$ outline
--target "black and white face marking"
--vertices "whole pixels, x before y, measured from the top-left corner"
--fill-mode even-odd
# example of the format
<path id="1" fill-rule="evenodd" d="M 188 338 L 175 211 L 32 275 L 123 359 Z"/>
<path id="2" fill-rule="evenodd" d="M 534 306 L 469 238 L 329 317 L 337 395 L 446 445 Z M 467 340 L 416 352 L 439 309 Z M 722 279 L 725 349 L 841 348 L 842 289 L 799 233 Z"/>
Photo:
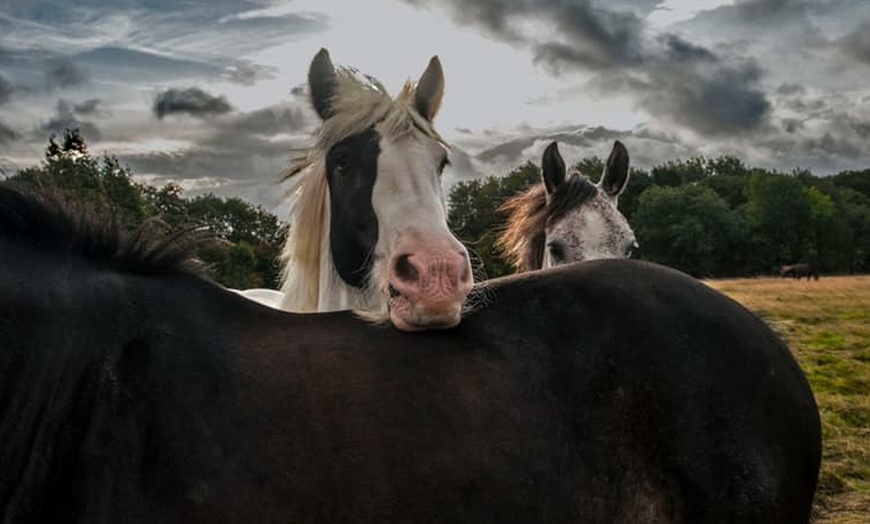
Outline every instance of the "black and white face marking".
<path id="1" fill-rule="evenodd" d="M 366 131 L 343 140 L 331 148 L 326 155 L 326 169 L 330 203 L 330 244 L 334 265 L 340 277 L 351 286 L 364 289 L 372 269 L 373 255 L 378 239 L 378 220 L 372 202 L 373 189 L 377 178 L 380 135 L 372 128 Z"/>
<path id="2" fill-rule="evenodd" d="M 453 327 L 460 322 L 463 304 L 474 283 L 466 249 L 449 231 L 439 175 L 446 163 L 446 149 L 430 125 L 438 111 L 444 91 L 443 71 L 438 57 L 432 57 L 416 85 L 408 83 L 394 100 L 378 86 L 360 84 L 346 71 L 341 74 L 333 67 L 328 51 L 321 49 L 315 56 L 309 69 L 309 86 L 313 107 L 325 124 L 318 136 L 318 150 L 307 158 L 326 176 L 316 179 L 311 192 L 303 193 L 303 223 L 309 227 L 292 230 L 284 251 L 286 260 L 283 308 L 296 311 L 352 309 L 370 319 L 390 320 L 397 329 L 408 331 Z M 328 205 L 328 250 L 324 249 L 325 224 L 317 228 L 323 205 Z M 346 135 L 352 129 L 366 129 L 351 136 Z"/>

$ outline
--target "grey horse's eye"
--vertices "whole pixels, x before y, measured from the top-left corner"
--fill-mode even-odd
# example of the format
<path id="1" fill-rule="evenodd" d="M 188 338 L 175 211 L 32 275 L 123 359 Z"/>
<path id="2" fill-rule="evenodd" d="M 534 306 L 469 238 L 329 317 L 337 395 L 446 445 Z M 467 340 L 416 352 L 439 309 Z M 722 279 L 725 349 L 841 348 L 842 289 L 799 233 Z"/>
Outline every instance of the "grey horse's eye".
<path id="1" fill-rule="evenodd" d="M 564 261 L 566 257 L 565 248 L 561 242 L 553 241 L 547 244 L 551 259 L 555 262 L 560 263 Z"/>

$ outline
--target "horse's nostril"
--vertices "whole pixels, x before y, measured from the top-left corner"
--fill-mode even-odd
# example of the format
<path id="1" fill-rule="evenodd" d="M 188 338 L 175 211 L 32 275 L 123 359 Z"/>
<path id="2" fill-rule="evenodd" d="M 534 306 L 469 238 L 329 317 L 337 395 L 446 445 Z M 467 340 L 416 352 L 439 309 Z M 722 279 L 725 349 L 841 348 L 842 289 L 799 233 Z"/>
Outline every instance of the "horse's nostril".
<path id="1" fill-rule="evenodd" d="M 410 255 L 402 255 L 397 258 L 394 268 L 396 276 L 401 280 L 407 282 L 416 282 L 419 278 L 419 272 L 413 265 L 410 260 Z"/>
<path id="2" fill-rule="evenodd" d="M 402 295 L 400 293 L 392 284 L 388 284 L 388 291 L 390 298 L 396 298 Z"/>

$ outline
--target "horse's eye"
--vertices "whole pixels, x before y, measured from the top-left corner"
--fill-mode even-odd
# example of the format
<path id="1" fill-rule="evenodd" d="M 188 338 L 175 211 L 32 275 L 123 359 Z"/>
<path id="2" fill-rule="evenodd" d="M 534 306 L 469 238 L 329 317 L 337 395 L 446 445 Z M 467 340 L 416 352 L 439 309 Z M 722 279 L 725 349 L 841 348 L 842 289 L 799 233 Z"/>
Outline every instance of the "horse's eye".
<path id="1" fill-rule="evenodd" d="M 438 171 L 439 175 L 443 173 L 444 169 L 451 163 L 448 157 L 445 156 L 442 160 L 439 166 Z"/>
<path id="2" fill-rule="evenodd" d="M 350 161 L 348 157 L 343 154 L 339 153 L 334 156 L 333 161 L 333 166 L 336 171 L 342 171 L 346 169 L 350 165 Z"/>
<path id="3" fill-rule="evenodd" d="M 565 249 L 563 245 L 559 242 L 554 241 L 547 244 L 550 255 L 553 262 L 562 263 L 565 259 Z"/>

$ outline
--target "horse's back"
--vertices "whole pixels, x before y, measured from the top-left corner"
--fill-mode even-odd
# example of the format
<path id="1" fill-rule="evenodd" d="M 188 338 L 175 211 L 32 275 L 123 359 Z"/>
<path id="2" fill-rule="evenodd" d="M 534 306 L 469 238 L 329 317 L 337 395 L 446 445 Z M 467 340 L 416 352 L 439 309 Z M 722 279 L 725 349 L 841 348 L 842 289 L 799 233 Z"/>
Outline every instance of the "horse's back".
<path id="1" fill-rule="evenodd" d="M 435 521 L 515 520 L 541 522 L 693 522 L 794 523 L 807 522 L 819 467 L 819 418 L 810 388 L 786 346 L 759 318 L 722 294 L 680 273 L 644 263 L 607 261 L 495 280 L 478 290 L 483 305 L 455 329 L 409 335 L 336 316 L 302 316 L 309 336 L 280 351 L 271 341 L 259 345 L 272 348 L 267 359 L 247 362 L 259 369 L 269 392 L 253 396 L 294 398 L 299 404 L 292 410 L 314 413 L 314 425 L 335 428 L 312 435 L 307 428 L 286 428 L 296 441 L 305 441 L 311 460 L 296 465 L 304 479 L 321 481 L 338 506 L 345 499 L 348 511 L 380 503 L 394 521 L 419 521 L 421 513 L 393 500 L 415 500 L 418 507 L 443 512 Z M 299 367 L 308 370 L 288 382 L 283 370 Z M 359 468 L 350 467 L 345 455 L 357 457 Z M 304 383 L 310 396 L 298 393 Z"/>
<path id="2" fill-rule="evenodd" d="M 585 443 L 578 455 L 588 476 L 580 496 L 592 507 L 608 499 L 607 490 L 625 489 L 626 512 L 632 500 L 637 513 L 626 513 L 628 521 L 644 522 L 644 509 L 672 516 L 648 522 L 674 522 L 673 515 L 687 515 L 687 522 L 807 522 L 820 462 L 820 425 L 816 405 L 808 383 L 788 348 L 763 321 L 729 298 L 683 274 L 654 265 L 625 260 L 585 264 L 536 276 L 493 292 L 500 307 L 492 314 L 508 314 L 508 304 L 518 307 L 500 322 L 491 321 L 501 333 L 513 331 L 518 339 L 536 332 L 547 349 L 529 369 L 543 369 L 539 358 L 550 359 L 550 368 L 542 377 L 526 377 L 532 383 L 567 384 L 564 409 L 574 415 L 574 441 Z M 604 471 L 613 483 L 600 481 Z"/>
<path id="3" fill-rule="evenodd" d="M 759 319 L 729 299 L 681 274 L 646 264 L 613 261 L 580 265 L 496 281 L 479 290 L 480 307 L 455 329 L 411 334 L 366 323 L 348 313 L 294 315 L 263 308 L 228 291 L 187 276 L 125 276 L 97 271 L 81 272 L 63 264 L 41 274 L 42 284 L 2 288 L 3 322 L 16 318 L 15 329 L 0 330 L 0 360 L 25 372 L 2 376 L 3 406 L 18 406 L 2 419 L 4 455 L 0 459 L 0 516 L 15 522 L 276 522 L 299 521 L 375 523 L 386 522 L 708 523 L 806 523 L 818 469 L 818 420 L 811 393 L 786 347 Z M 26 296 L 53 290 L 54 305 Z M 24 335 L 49 328 L 36 344 Z"/>

